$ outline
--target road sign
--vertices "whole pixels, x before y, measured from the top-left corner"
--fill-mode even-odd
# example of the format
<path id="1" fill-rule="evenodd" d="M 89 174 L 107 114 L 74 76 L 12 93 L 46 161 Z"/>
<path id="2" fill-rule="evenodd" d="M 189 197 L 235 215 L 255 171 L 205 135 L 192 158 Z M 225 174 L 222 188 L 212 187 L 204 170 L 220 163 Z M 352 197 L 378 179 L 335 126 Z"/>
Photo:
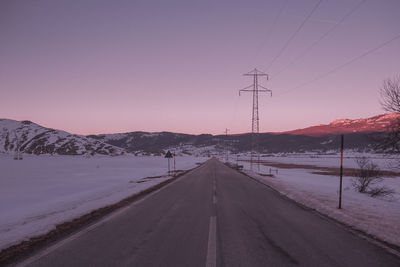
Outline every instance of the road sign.
<path id="1" fill-rule="evenodd" d="M 169 151 L 168 151 L 165 156 L 165 158 L 173 158 L 173 154 Z"/>
<path id="2" fill-rule="evenodd" d="M 173 158 L 173 154 L 168 150 L 168 151 L 165 156 L 165 158 L 169 159 L 168 160 L 168 173 L 170 173 L 170 158 Z"/>

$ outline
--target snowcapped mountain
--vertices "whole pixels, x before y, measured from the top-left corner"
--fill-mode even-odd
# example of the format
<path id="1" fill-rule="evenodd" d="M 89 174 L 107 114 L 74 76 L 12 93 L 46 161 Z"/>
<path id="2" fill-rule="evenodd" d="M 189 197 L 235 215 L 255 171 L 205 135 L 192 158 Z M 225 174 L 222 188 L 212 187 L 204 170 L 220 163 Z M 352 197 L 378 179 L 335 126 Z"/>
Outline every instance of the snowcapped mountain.
<path id="1" fill-rule="evenodd" d="M 228 149 L 231 153 L 246 152 L 251 149 L 252 134 L 228 135 L 215 135 L 207 134 L 195 135 L 167 132 L 148 133 L 139 131 L 126 133 L 106 134 L 84 136 L 71 134 L 63 131 L 46 128 L 29 121 L 17 121 L 5 119 L 0 119 L 0 153 L 11 153 L 15 152 L 19 142 L 20 148 L 23 153 L 34 154 L 87 155 L 99 154 L 108 155 L 120 155 L 127 152 L 139 155 L 162 155 L 167 150 L 173 150 L 179 154 L 202 155 L 212 155 L 216 153 L 225 153 Z M 338 134 L 346 134 L 346 148 L 361 151 L 368 151 L 374 149 L 373 139 L 377 138 L 389 129 L 390 124 L 400 119 L 400 114 L 383 114 L 371 118 L 354 120 L 344 119 L 334 121 L 326 125 L 321 125 L 280 133 L 260 133 L 259 138 L 259 148 L 262 153 L 318 151 L 336 150 L 339 146 Z"/>
<path id="2" fill-rule="evenodd" d="M 352 119 L 339 119 L 334 121 L 329 124 L 324 125 L 324 124 L 285 132 L 281 132 L 278 134 L 304 135 L 309 136 L 320 136 L 336 134 L 355 133 L 362 133 L 383 132 L 387 131 L 392 123 L 400 119 L 400 114 L 394 113 L 389 114 L 383 114 L 369 118 L 350 120 Z"/>
<path id="3" fill-rule="evenodd" d="M 48 154 L 71 155 L 93 155 L 97 154 L 108 155 L 120 155 L 125 153 L 123 149 L 100 141 L 89 137 L 71 134 L 64 131 L 57 130 L 43 127 L 30 121 L 18 121 L 7 119 L 0 119 L 0 153 L 15 153 L 19 144 L 19 148 L 23 153 L 32 154 Z"/>

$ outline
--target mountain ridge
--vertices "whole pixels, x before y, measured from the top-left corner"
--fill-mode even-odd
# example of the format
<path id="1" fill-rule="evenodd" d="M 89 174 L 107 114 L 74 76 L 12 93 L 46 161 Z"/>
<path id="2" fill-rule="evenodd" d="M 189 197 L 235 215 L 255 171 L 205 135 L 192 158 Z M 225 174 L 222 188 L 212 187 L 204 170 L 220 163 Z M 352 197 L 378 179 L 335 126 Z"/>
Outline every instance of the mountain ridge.
<path id="1" fill-rule="evenodd" d="M 89 155 L 109 155 L 114 156 L 129 153 L 137 155 L 161 155 L 170 149 L 175 150 L 182 154 L 212 155 L 216 153 L 223 153 L 228 150 L 233 153 L 247 152 L 251 150 L 252 137 L 250 133 L 230 135 L 220 135 L 202 134 L 198 135 L 168 132 L 150 132 L 138 131 L 123 133 L 90 135 L 84 136 L 44 127 L 30 121 L 18 121 L 6 119 L 0 119 L 0 153 L 14 153 L 19 142 L 21 152 L 30 154 Z M 400 115 L 392 113 L 378 115 L 370 118 L 353 120 L 347 119 L 337 119 L 328 124 L 318 125 L 284 132 L 264 133 L 259 133 L 259 150 L 263 153 L 318 151 L 322 152 L 337 149 L 339 145 L 337 135 L 346 133 L 346 148 L 361 151 L 370 151 L 374 149 L 373 138 L 370 138 L 371 134 L 376 136 L 388 131 L 391 123 L 400 119 Z"/>
<path id="2" fill-rule="evenodd" d="M 29 154 L 34 154 L 38 155 L 43 154 L 74 155 L 93 155 L 97 154 L 106 155 L 121 155 L 125 153 L 124 149 L 110 145 L 89 137 L 73 134 L 60 130 L 44 127 L 28 120 L 19 121 L 7 119 L 0 119 L 0 153 L 13 153 L 18 149 L 24 153 Z"/>
<path id="3" fill-rule="evenodd" d="M 394 113 L 389 113 L 385 114 L 382 114 L 367 118 L 353 119 L 337 119 L 333 121 L 328 124 L 322 124 L 299 129 L 281 132 L 270 132 L 273 134 L 290 134 L 295 135 L 318 136 L 331 135 L 335 134 L 358 133 L 363 133 L 384 132 L 388 131 L 391 124 L 396 121 L 400 119 L 400 114 Z"/>

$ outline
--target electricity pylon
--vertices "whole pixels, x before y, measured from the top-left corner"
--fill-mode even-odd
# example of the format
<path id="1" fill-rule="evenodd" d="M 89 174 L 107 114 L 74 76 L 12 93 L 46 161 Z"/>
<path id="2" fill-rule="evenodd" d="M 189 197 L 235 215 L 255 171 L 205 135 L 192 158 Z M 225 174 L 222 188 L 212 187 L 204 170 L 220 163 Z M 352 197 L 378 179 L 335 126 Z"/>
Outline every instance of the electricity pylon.
<path id="1" fill-rule="evenodd" d="M 250 160 L 251 170 L 253 170 L 254 158 L 257 153 L 258 159 L 258 171 L 260 171 L 260 158 L 258 146 L 259 124 L 259 119 L 258 96 L 258 92 L 270 92 L 272 98 L 272 91 L 265 87 L 264 87 L 258 83 L 258 76 L 266 76 L 268 81 L 268 74 L 255 69 L 250 72 L 243 75 L 246 76 L 253 76 L 253 84 L 240 90 L 239 91 L 239 97 L 241 92 L 253 92 L 253 98 L 252 121 L 252 129 L 251 156 Z"/>
<path id="2" fill-rule="evenodd" d="M 226 128 L 225 131 L 226 138 L 225 142 L 226 162 L 229 162 L 229 151 L 228 147 L 229 143 L 228 138 L 228 133 L 229 129 Z"/>

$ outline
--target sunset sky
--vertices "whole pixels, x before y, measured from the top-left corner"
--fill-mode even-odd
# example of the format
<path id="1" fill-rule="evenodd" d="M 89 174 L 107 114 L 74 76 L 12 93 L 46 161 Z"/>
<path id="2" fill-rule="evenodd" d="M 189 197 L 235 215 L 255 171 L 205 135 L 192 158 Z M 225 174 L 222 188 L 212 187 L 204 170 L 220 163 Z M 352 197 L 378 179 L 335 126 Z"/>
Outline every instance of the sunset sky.
<path id="1" fill-rule="evenodd" d="M 335 119 L 368 117 L 383 113 L 379 103 L 379 89 L 384 79 L 400 74 L 400 37 L 347 65 L 341 66 L 400 35 L 400 0 L 324 0 L 318 6 L 319 0 L 240 0 L 198 0 L 157 0 L 114 1 L 92 0 L 27 0 L 23 1 L 3 0 L 0 5 L 0 118 L 31 120 L 44 126 L 81 134 L 109 133 L 135 131 L 163 131 L 222 134 L 226 127 L 233 133 L 251 132 L 251 93 L 238 95 L 238 90 L 251 84 L 252 80 L 242 74 L 257 68 L 269 74 L 271 79 L 259 82 L 273 91 L 273 98 L 266 94 L 260 95 L 260 132 L 289 130 L 329 122 Z M 314 8 L 317 8 L 296 35 L 295 32 Z M 329 31 L 311 50 L 307 49 Z M 338 25 L 342 18 L 353 10 L 351 14 Z"/>

